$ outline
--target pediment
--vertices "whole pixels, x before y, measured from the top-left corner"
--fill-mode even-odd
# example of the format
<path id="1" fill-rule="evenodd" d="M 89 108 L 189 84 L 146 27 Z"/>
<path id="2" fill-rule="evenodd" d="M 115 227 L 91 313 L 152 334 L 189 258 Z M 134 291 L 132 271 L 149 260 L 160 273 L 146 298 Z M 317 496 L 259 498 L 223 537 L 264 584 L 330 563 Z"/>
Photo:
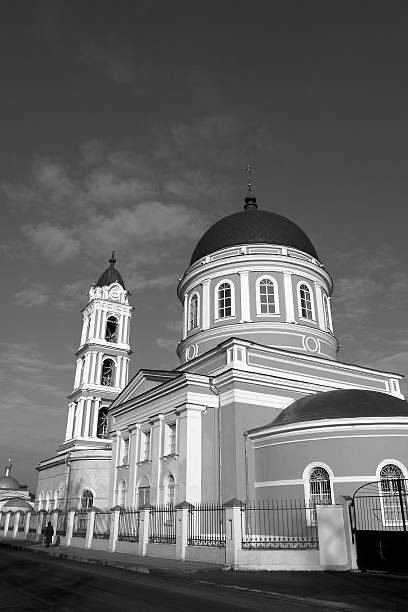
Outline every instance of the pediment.
<path id="1" fill-rule="evenodd" d="M 128 401 L 142 395 L 150 390 L 179 376 L 180 376 L 180 372 L 175 371 L 153 370 L 142 369 L 132 378 L 128 384 L 110 406 L 111 409 Z"/>

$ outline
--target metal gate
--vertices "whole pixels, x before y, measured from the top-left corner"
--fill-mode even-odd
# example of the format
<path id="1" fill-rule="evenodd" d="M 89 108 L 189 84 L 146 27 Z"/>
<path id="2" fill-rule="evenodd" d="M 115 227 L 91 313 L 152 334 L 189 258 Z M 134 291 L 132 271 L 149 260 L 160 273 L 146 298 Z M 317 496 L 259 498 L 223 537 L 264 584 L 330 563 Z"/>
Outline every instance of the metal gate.
<path id="1" fill-rule="evenodd" d="M 356 544 L 358 568 L 362 570 L 408 571 L 408 480 L 402 479 L 387 479 L 366 484 L 357 489 L 353 496 L 353 500 L 350 509 L 350 515 L 353 535 Z"/>

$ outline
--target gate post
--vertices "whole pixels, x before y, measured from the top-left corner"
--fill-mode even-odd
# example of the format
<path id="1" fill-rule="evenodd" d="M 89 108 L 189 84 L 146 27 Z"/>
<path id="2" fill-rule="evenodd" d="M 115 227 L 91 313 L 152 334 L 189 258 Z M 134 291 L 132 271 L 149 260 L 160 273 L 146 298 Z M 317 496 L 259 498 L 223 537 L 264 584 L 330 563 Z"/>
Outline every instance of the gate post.
<path id="1" fill-rule="evenodd" d="M 186 549 L 187 545 L 188 533 L 188 515 L 191 508 L 193 508 L 193 505 L 186 501 L 180 503 L 175 507 L 176 517 L 176 559 L 185 560 Z"/>
<path id="2" fill-rule="evenodd" d="M 118 539 L 119 528 L 120 514 L 122 508 L 119 504 L 110 509 L 111 515 L 110 535 L 109 540 L 109 546 L 108 550 L 111 552 L 115 552 Z"/>
<path id="3" fill-rule="evenodd" d="M 238 554 L 241 549 L 242 536 L 241 531 L 241 509 L 244 505 L 244 503 L 236 498 L 233 498 L 224 504 L 226 520 L 226 563 L 231 565 L 234 569 L 237 565 L 238 559 Z"/>
<path id="4" fill-rule="evenodd" d="M 146 548 L 148 543 L 149 535 L 149 527 L 150 513 L 152 506 L 148 504 L 141 507 L 139 511 L 139 520 L 140 518 L 139 527 L 139 535 L 138 550 L 138 554 L 142 556 L 146 555 Z"/>
<path id="5" fill-rule="evenodd" d="M 345 495 L 343 496 L 339 496 L 338 501 L 343 507 L 346 543 L 347 547 L 347 552 L 348 558 L 351 568 L 356 570 L 358 569 L 357 558 L 356 541 L 355 536 L 353 532 L 353 527 L 351 521 L 351 513 L 353 505 L 353 498 L 349 496 Z"/>

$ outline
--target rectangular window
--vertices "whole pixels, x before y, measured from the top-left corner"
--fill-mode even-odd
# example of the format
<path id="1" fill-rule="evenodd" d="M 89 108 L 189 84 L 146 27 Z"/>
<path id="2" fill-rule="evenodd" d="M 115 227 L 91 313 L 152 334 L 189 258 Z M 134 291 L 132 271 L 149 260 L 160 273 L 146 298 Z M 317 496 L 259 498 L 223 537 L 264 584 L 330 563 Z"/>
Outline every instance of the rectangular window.
<path id="1" fill-rule="evenodd" d="M 122 465 L 128 465 L 129 444 L 129 438 L 125 438 L 122 442 Z"/>
<path id="2" fill-rule="evenodd" d="M 166 424 L 165 435 L 166 436 L 165 443 L 165 454 L 170 455 L 176 454 L 177 445 L 176 434 L 176 423 Z"/>
<path id="3" fill-rule="evenodd" d="M 149 461 L 150 459 L 151 438 L 151 434 L 150 431 L 146 431 L 144 432 L 143 433 L 143 437 L 142 456 L 142 460 L 145 461 Z"/>

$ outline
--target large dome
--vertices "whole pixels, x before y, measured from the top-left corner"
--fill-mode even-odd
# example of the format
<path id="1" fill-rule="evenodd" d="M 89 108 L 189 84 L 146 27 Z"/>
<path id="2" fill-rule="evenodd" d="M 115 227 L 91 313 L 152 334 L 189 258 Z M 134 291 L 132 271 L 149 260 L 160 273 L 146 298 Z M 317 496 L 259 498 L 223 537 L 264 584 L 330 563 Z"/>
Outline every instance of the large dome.
<path id="1" fill-rule="evenodd" d="M 301 228 L 285 217 L 269 211 L 249 208 L 244 211 L 232 214 L 220 220 L 210 227 L 199 241 L 192 255 L 190 265 L 203 257 L 220 249 L 241 244 L 248 244 L 265 243 L 293 247 L 309 254 L 317 259 L 318 256 L 314 247 L 309 238 Z"/>
<path id="2" fill-rule="evenodd" d="M 408 417 L 408 407 L 407 402 L 385 393 L 373 391 L 352 389 L 345 389 L 319 393 L 314 395 L 308 395 L 297 400 L 281 412 L 269 426 L 282 426 L 309 421 L 346 418 L 393 417 Z"/>

